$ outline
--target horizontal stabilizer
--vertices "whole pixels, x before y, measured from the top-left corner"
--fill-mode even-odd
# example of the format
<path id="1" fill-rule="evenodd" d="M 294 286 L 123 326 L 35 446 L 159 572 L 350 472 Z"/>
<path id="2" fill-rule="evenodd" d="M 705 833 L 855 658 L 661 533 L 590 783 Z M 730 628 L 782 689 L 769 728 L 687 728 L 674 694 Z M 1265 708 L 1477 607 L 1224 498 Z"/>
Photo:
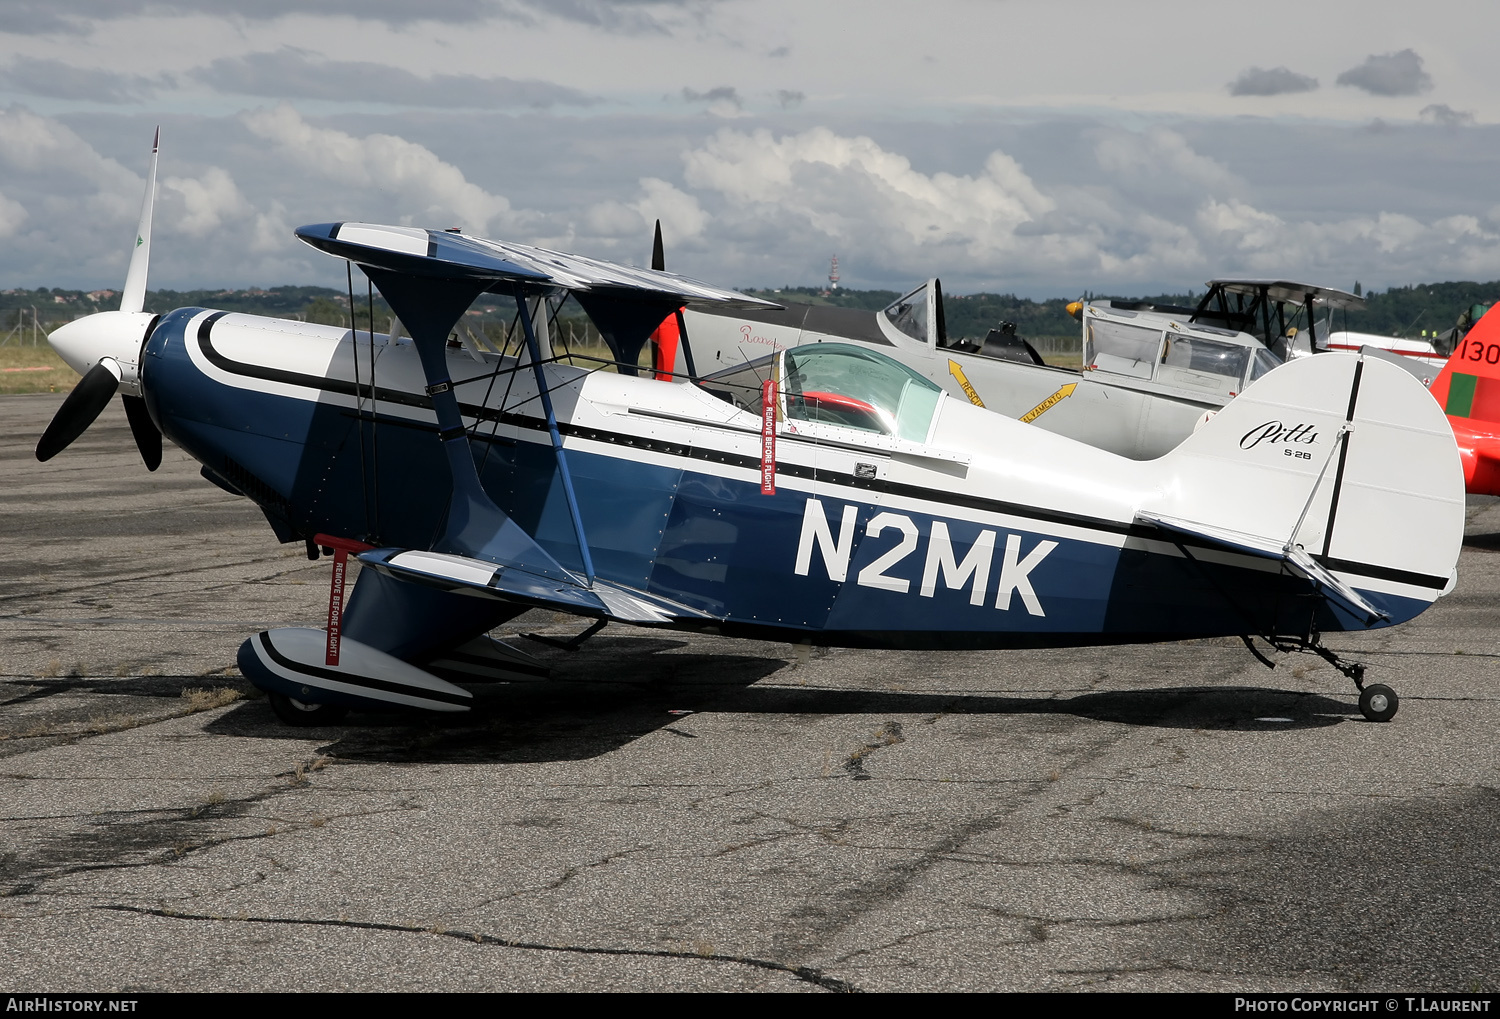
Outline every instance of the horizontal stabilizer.
<path id="1" fill-rule="evenodd" d="M 329 638 L 324 630 L 305 628 L 279 628 L 257 634 L 242 644 L 237 660 L 242 673 L 258 687 L 309 703 L 339 703 L 363 706 L 374 704 L 452 712 L 469 710 L 472 694 L 415 666 L 345 636 L 338 644 L 337 664 L 327 665 Z"/>
<path id="2" fill-rule="evenodd" d="M 386 548 L 363 553 L 359 557 L 364 564 L 395 579 L 437 587 L 444 590 L 627 623 L 644 624 L 667 623 L 690 619 L 713 619 L 705 613 L 659 596 L 596 579 L 591 589 L 548 580 L 531 573 L 482 560 L 449 554 Z"/>
<path id="3" fill-rule="evenodd" d="M 1300 547 L 1287 545 L 1273 539 L 1142 511 L 1137 513 L 1135 522 L 1162 530 L 1178 537 L 1192 538 L 1195 545 L 1281 562 L 1285 571 L 1311 582 L 1323 597 L 1352 615 L 1363 620 L 1367 626 L 1389 619 L 1388 614 L 1373 606 L 1357 592 L 1321 565 Z"/>
<path id="4" fill-rule="evenodd" d="M 1363 344 L 1359 349 L 1359 354 L 1366 358 L 1376 358 L 1395 365 L 1410 374 L 1424 385 L 1430 387 L 1437 373 L 1437 369 L 1415 357 L 1410 357 L 1381 348 Z"/>

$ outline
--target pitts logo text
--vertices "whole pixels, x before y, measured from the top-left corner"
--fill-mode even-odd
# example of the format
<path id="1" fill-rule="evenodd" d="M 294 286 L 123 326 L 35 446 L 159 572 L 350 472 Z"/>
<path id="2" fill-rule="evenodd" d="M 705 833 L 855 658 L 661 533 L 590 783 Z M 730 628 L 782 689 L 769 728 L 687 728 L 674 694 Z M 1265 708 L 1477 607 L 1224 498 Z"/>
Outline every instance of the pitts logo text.
<path id="1" fill-rule="evenodd" d="M 1238 443 L 1242 449 L 1252 449 L 1264 442 L 1273 445 L 1294 444 L 1314 444 L 1317 440 L 1317 434 L 1313 424 L 1298 424 L 1287 426 L 1279 421 L 1270 421 L 1257 426 L 1246 433 Z"/>

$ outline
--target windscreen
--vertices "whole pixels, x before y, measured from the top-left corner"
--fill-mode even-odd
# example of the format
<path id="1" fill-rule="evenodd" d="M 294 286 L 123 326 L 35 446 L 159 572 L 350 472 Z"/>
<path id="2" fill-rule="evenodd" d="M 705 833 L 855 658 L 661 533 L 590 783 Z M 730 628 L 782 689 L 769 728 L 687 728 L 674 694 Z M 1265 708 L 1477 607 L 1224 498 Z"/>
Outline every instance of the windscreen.
<path id="1" fill-rule="evenodd" d="M 1163 347 L 1161 363 L 1155 380 L 1164 385 L 1188 388 L 1227 397 L 1235 395 L 1245 386 L 1244 380 L 1252 359 L 1252 348 L 1239 344 L 1196 336 L 1168 333 Z"/>
<path id="2" fill-rule="evenodd" d="M 1269 350 L 1260 348 L 1255 350 L 1253 366 L 1249 378 L 1249 382 L 1253 382 L 1283 362 Z"/>
<path id="3" fill-rule="evenodd" d="M 928 285 L 925 284 L 889 305 L 882 312 L 893 325 L 907 335 L 923 343 L 927 343 L 929 338 L 928 317 Z"/>
<path id="4" fill-rule="evenodd" d="M 1085 353 L 1088 358 L 1087 368 L 1147 379 L 1151 378 L 1161 340 L 1160 330 L 1100 319 L 1091 320 L 1087 330 L 1088 348 Z"/>
<path id="5" fill-rule="evenodd" d="M 793 349 L 785 353 L 783 389 L 788 419 L 812 421 L 892 435 L 918 442 L 925 442 L 942 391 L 940 387 L 895 360 L 875 352 L 846 344 L 820 343 Z"/>

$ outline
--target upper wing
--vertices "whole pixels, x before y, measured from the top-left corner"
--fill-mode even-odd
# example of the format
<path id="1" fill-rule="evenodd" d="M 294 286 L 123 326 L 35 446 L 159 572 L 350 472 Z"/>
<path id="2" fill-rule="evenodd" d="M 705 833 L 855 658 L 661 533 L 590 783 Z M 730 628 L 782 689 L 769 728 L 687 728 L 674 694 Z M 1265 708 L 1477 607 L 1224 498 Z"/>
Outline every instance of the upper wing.
<path id="1" fill-rule="evenodd" d="M 362 223 L 329 223 L 299 227 L 295 235 L 310 245 L 351 261 L 416 276 L 492 281 L 491 292 L 508 293 L 518 284 L 532 288 L 554 288 L 603 297 L 667 302 L 676 305 L 710 305 L 720 308 L 777 308 L 776 304 L 663 271 L 634 267 L 528 245 L 496 241 L 452 232 Z"/>

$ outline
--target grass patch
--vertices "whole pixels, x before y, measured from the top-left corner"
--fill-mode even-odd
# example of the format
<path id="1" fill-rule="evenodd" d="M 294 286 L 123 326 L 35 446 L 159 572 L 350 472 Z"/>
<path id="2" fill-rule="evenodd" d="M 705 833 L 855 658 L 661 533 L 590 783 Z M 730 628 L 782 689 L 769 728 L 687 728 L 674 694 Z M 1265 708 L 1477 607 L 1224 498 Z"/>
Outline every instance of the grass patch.
<path id="1" fill-rule="evenodd" d="M 196 713 L 224 706 L 238 700 L 242 699 L 243 695 L 240 691 L 229 687 L 217 688 L 187 688 L 182 691 L 181 696 L 188 713 Z"/>
<path id="2" fill-rule="evenodd" d="M 304 784 L 308 781 L 307 777 L 308 773 L 322 771 L 332 760 L 328 755 L 323 755 L 308 761 L 298 764 L 294 771 L 288 774 L 289 784 L 293 786 L 299 786 Z"/>
<path id="3" fill-rule="evenodd" d="M 28 345 L 20 346 L 13 343 L 0 347 L 0 394 L 63 392 L 70 391 L 80 377 L 44 341 L 35 347 Z"/>

